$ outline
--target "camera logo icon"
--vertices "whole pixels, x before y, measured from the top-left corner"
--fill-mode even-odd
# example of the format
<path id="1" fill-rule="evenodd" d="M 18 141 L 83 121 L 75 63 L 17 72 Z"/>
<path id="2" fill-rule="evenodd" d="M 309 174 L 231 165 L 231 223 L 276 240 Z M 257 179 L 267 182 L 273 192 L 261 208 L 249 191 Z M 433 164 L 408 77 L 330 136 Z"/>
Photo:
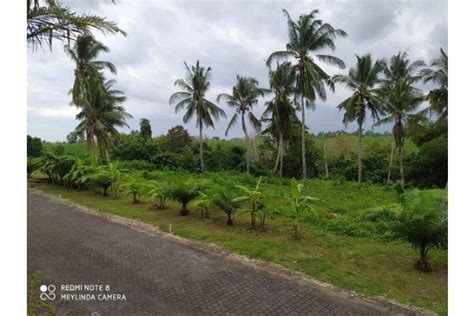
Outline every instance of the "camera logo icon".
<path id="1" fill-rule="evenodd" d="M 41 285 L 40 288 L 41 293 L 40 295 L 40 299 L 44 301 L 47 300 L 55 300 L 56 296 L 56 294 L 54 293 L 56 289 L 55 285 L 51 284 L 49 285 Z"/>

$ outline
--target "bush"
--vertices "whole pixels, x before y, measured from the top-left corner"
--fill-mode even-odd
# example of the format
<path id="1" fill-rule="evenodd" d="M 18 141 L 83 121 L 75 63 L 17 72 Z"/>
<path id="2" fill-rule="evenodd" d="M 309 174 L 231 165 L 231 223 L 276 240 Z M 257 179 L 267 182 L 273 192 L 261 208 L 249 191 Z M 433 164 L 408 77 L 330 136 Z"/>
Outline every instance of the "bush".
<path id="1" fill-rule="evenodd" d="M 442 248 L 447 247 L 447 227 L 448 222 L 447 213 L 447 192 L 443 190 L 428 190 L 424 191 L 414 190 L 403 195 L 402 210 L 399 216 L 399 225 L 398 229 L 401 235 L 408 240 L 419 253 L 420 257 L 415 264 L 416 268 L 423 271 L 428 271 L 431 269 L 428 260 L 428 251 L 432 248 Z"/>
<path id="2" fill-rule="evenodd" d="M 201 187 L 189 180 L 187 181 L 177 181 L 172 184 L 169 194 L 170 198 L 180 203 L 181 205 L 180 215 L 185 216 L 189 214 L 189 210 L 187 208 L 187 204 L 194 199 L 199 196 L 199 192 Z"/>
<path id="3" fill-rule="evenodd" d="M 213 200 L 213 205 L 225 212 L 227 215 L 227 225 L 231 226 L 234 224 L 232 216 L 236 213 L 241 206 L 241 202 L 236 199 L 236 195 L 231 189 L 225 188 L 220 190 L 214 195 Z"/>

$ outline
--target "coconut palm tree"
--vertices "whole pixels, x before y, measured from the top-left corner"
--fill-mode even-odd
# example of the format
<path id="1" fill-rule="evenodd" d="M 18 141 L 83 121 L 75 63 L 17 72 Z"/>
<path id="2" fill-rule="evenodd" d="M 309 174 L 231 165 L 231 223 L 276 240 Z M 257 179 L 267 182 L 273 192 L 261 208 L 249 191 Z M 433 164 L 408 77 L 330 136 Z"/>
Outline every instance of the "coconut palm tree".
<path id="1" fill-rule="evenodd" d="M 76 115 L 76 119 L 80 121 L 75 131 L 78 133 L 85 133 L 89 150 L 90 150 L 95 139 L 97 141 L 99 152 L 102 159 L 106 162 L 108 161 L 108 151 L 113 144 L 115 137 L 119 135 L 118 127 L 129 127 L 125 120 L 132 117 L 121 105 L 126 99 L 122 91 L 111 89 L 115 82 L 114 80 L 105 81 L 103 76 L 94 77 L 88 79 L 88 91 L 87 98 L 83 101 L 81 111 Z"/>
<path id="2" fill-rule="evenodd" d="M 274 98 L 270 101 L 266 103 L 266 108 L 262 115 L 262 121 L 268 120 L 270 124 L 264 132 L 272 134 L 277 140 L 277 157 L 275 163 L 274 172 L 275 174 L 279 165 L 279 175 L 282 176 L 284 159 L 284 150 L 285 144 L 289 139 L 292 119 L 297 120 L 295 109 L 291 100 L 295 92 L 295 77 L 289 62 L 286 62 L 282 64 L 278 64 L 275 70 L 270 69 L 269 74 L 271 91 L 274 93 Z"/>
<path id="3" fill-rule="evenodd" d="M 116 23 L 106 20 L 105 18 L 90 14 L 77 14 L 68 7 L 61 4 L 56 0 L 27 0 L 27 43 L 34 49 L 39 46 L 47 45 L 51 50 L 53 40 L 66 41 L 74 40 L 81 35 L 90 35 L 93 30 L 98 30 L 104 33 L 119 33 L 125 36 L 127 35 L 124 31 L 119 28 Z"/>
<path id="4" fill-rule="evenodd" d="M 391 58 L 389 65 L 384 65 L 384 77 L 381 81 L 381 87 L 377 93 L 383 101 L 385 112 L 389 114 L 374 125 L 376 126 L 390 122 L 394 123 L 392 131 L 395 145 L 398 152 L 400 176 L 400 183 L 403 189 L 404 183 L 403 146 L 406 127 L 407 123 L 423 100 L 422 92 L 414 86 L 423 78 L 419 74 L 419 69 L 425 67 L 425 63 L 421 60 L 410 61 L 406 52 L 401 52 Z"/>
<path id="5" fill-rule="evenodd" d="M 377 60 L 373 62 L 370 54 L 362 56 L 356 56 L 357 60 L 356 67 L 350 69 L 347 75 L 337 75 L 333 77 L 334 82 L 343 84 L 348 88 L 353 91 L 352 95 L 338 105 L 338 109 L 344 111 L 343 123 L 347 125 L 350 122 L 356 121 L 358 125 L 358 185 L 360 186 L 362 179 L 362 148 L 363 126 L 366 118 L 367 112 L 370 112 L 372 118 L 378 120 L 379 115 L 382 111 L 382 105 L 380 101 L 377 97 L 375 88 L 379 80 L 379 76 L 383 70 L 383 61 Z"/>
<path id="6" fill-rule="evenodd" d="M 105 68 L 114 74 L 116 74 L 116 67 L 111 62 L 95 60 L 100 53 L 109 52 L 109 48 L 97 40 L 91 35 L 85 35 L 83 36 L 79 36 L 73 46 L 65 45 L 64 49 L 67 55 L 73 60 L 76 65 L 74 72 L 75 77 L 72 90 L 71 89 L 72 99 L 72 104 L 81 107 L 83 102 L 82 98 L 85 98 L 88 92 L 87 84 L 89 79 L 94 76 L 99 76 L 99 72 Z"/>
<path id="7" fill-rule="evenodd" d="M 244 133 L 247 145 L 246 158 L 246 166 L 247 174 L 250 174 L 250 145 L 246 121 L 246 116 L 252 127 L 258 132 L 260 131 L 261 123 L 255 116 L 252 111 L 254 106 L 258 103 L 258 98 L 263 96 L 268 91 L 265 89 L 258 88 L 258 81 L 254 78 L 237 75 L 237 81 L 232 90 L 232 94 L 223 93 L 218 95 L 217 100 L 219 102 L 224 99 L 228 106 L 235 109 L 235 113 L 230 120 L 225 133 L 226 137 L 231 127 L 235 125 L 240 118 L 242 129 Z"/>
<path id="8" fill-rule="evenodd" d="M 438 117 L 438 119 L 445 120 L 448 116 L 448 57 L 442 48 L 440 51 L 440 57 L 432 61 L 431 66 L 421 70 L 420 74 L 423 78 L 423 82 L 426 83 L 431 82 L 438 86 L 431 90 L 428 95 L 427 98 L 430 104 L 429 108 L 420 111 L 420 115 L 430 115 L 434 112 Z"/>
<path id="9" fill-rule="evenodd" d="M 330 55 L 316 53 L 322 50 L 327 49 L 335 50 L 334 39 L 340 36 L 344 37 L 346 34 L 343 30 L 335 29 L 329 24 L 317 19 L 318 10 L 313 10 L 308 14 L 304 14 L 299 17 L 298 21 L 293 21 L 287 11 L 283 10 L 287 20 L 289 37 L 289 41 L 286 46 L 286 50 L 273 52 L 267 59 L 267 65 L 271 65 L 273 61 L 284 59 L 293 59 L 294 61 L 292 68 L 296 76 L 296 80 L 297 94 L 300 99 L 299 107 L 301 111 L 302 162 L 302 168 L 303 178 L 306 179 L 307 173 L 305 151 L 305 107 L 312 109 L 314 108 L 314 102 L 317 96 L 322 100 L 326 100 L 326 86 L 334 91 L 334 86 L 330 76 L 314 61 L 316 60 L 342 68 L 346 67 L 341 59 Z M 305 99 L 308 101 L 305 106 Z M 314 53 L 314 57 L 310 55 Z"/>
<path id="10" fill-rule="evenodd" d="M 169 102 L 171 105 L 176 103 L 175 109 L 176 113 L 182 109 L 187 109 L 183 117 L 183 122 L 187 123 L 196 115 L 196 125 L 199 130 L 200 152 L 201 172 L 204 172 L 203 147 L 202 133 L 204 126 L 214 128 L 213 118 L 217 120 L 221 117 L 227 117 L 224 111 L 216 105 L 205 98 L 205 95 L 208 91 L 210 87 L 211 67 L 205 68 L 201 66 L 198 59 L 195 66 L 189 67 L 185 61 L 186 75 L 185 79 L 180 79 L 176 80 L 175 85 L 179 86 L 184 91 L 176 92 L 170 97 Z"/>

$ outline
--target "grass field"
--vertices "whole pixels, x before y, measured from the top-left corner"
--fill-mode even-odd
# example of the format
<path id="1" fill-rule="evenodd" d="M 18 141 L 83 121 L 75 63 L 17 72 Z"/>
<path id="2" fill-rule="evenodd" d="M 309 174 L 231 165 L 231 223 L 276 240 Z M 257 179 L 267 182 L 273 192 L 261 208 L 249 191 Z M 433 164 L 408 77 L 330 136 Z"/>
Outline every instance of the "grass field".
<path id="1" fill-rule="evenodd" d="M 383 296 L 400 302 L 427 309 L 443 314 L 447 314 L 447 251 L 437 249 L 429 253 L 434 270 L 427 274 L 414 269 L 413 264 L 417 256 L 416 251 L 406 242 L 385 234 L 389 230 L 379 223 L 365 221 L 363 215 L 372 208 L 398 204 L 398 198 L 396 193 L 381 186 L 364 184 L 359 192 L 353 182 L 337 182 L 316 179 L 308 181 L 306 193 L 321 199 L 313 205 L 317 212 L 302 223 L 303 240 L 295 241 L 291 236 L 291 221 L 282 216 L 270 220 L 266 233 L 256 233 L 249 230 L 249 214 L 237 212 L 234 227 L 225 226 L 225 214 L 217 210 L 211 212 L 211 220 L 203 220 L 191 204 L 191 214 L 187 216 L 179 216 L 179 207 L 175 202 L 169 201 L 165 210 L 159 211 L 150 209 L 148 201 L 133 205 L 129 196 L 117 198 L 109 197 L 105 198 L 100 194 L 89 191 L 70 190 L 60 186 L 34 181 L 29 184 L 39 189 L 101 211 L 150 223 L 168 232 L 171 223 L 173 234 L 192 239 L 215 244 L 222 248 L 254 258 L 277 263 L 294 270 L 300 271 L 317 279 L 348 289 L 375 296 Z M 287 204 L 287 200 L 282 197 L 288 193 L 288 180 L 264 179 L 263 189 L 272 196 L 270 207 L 281 207 Z M 210 179 L 220 176 L 237 183 L 246 181 L 245 176 L 226 174 L 210 174 L 205 175 Z"/>

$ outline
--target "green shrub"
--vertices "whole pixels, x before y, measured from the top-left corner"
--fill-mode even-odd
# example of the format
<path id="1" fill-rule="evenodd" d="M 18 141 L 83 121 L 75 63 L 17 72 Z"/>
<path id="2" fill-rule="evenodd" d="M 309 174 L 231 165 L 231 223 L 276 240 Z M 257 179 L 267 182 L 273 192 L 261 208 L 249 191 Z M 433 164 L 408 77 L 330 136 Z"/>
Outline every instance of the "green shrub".
<path id="1" fill-rule="evenodd" d="M 415 264 L 416 268 L 423 271 L 430 271 L 430 265 L 427 258 L 428 252 L 431 248 L 442 248 L 447 247 L 447 224 L 448 220 L 447 215 L 447 192 L 439 189 L 422 191 L 416 190 L 408 192 L 403 196 L 402 209 L 399 216 L 399 223 L 398 230 L 402 236 L 408 240 L 419 253 L 420 257 Z"/>
<path id="2" fill-rule="evenodd" d="M 217 191 L 213 198 L 213 205 L 225 212 L 227 215 L 227 225 L 231 226 L 234 224 L 232 216 L 241 208 L 241 203 L 234 192 L 231 189 L 225 188 Z"/>
<path id="3" fill-rule="evenodd" d="M 150 180 L 147 185 L 148 189 L 147 195 L 149 200 L 151 201 L 155 201 L 159 200 L 158 208 L 162 210 L 166 208 L 165 207 L 166 199 L 171 196 L 170 195 L 171 192 L 169 182 L 167 181 L 162 181 Z"/>
<path id="4" fill-rule="evenodd" d="M 290 192 L 291 194 L 290 199 L 291 203 L 287 213 L 289 217 L 293 220 L 293 228 L 294 238 L 298 240 L 301 238 L 301 234 L 299 230 L 299 225 L 301 218 L 304 214 L 315 210 L 309 205 L 309 202 L 317 200 L 316 198 L 304 195 L 303 196 L 304 187 L 304 183 L 299 183 L 293 178 L 291 181 L 291 187 Z"/>
<path id="5" fill-rule="evenodd" d="M 189 214 L 189 210 L 187 208 L 188 203 L 198 197 L 200 192 L 202 188 L 194 182 L 190 180 L 185 181 L 179 180 L 171 184 L 171 189 L 169 193 L 170 198 L 180 203 L 181 205 L 180 215 L 185 216 Z"/>

